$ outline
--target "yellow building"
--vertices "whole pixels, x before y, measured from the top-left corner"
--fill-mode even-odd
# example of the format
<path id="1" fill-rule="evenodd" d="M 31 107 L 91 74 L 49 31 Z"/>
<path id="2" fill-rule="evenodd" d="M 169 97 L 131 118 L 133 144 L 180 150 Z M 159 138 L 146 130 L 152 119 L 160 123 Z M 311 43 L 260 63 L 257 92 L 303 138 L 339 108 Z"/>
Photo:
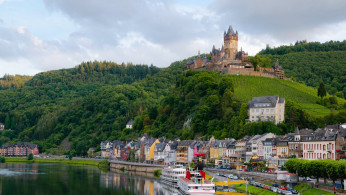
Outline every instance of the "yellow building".
<path id="1" fill-rule="evenodd" d="M 215 141 L 211 143 L 210 150 L 210 159 L 214 159 L 214 160 L 219 158 L 219 146 L 220 140 L 215 140 Z"/>
<path id="2" fill-rule="evenodd" d="M 156 143 L 160 143 L 158 139 L 156 139 L 150 142 L 149 143 L 149 148 L 146 149 L 146 161 L 154 161 L 155 152 L 154 154 L 154 152 Z"/>
<path id="3" fill-rule="evenodd" d="M 284 157 L 288 157 L 288 151 L 289 147 L 288 146 L 288 142 L 286 141 L 281 141 L 277 143 L 277 157 L 282 158 Z"/>

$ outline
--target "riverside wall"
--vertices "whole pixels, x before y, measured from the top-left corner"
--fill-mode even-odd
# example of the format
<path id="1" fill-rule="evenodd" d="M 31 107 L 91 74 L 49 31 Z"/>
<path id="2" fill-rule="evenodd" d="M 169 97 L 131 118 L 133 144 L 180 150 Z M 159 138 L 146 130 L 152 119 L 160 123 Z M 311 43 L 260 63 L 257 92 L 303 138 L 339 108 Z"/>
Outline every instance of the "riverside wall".
<path id="1" fill-rule="evenodd" d="M 129 171 L 138 172 L 153 173 L 155 169 L 156 170 L 159 169 L 161 170 L 166 167 L 165 165 L 147 164 L 141 163 L 137 163 L 122 161 L 117 161 L 111 160 L 110 163 L 110 168 L 113 169 L 123 169 Z"/>

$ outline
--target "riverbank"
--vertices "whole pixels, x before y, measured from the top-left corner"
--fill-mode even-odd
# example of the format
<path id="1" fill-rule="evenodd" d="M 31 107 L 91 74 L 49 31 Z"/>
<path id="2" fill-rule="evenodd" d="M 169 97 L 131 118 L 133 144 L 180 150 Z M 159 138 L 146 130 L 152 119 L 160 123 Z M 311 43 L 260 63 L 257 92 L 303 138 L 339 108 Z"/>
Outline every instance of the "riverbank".
<path id="1" fill-rule="evenodd" d="M 91 159 L 70 159 L 72 160 L 66 159 L 48 159 L 50 158 L 44 159 L 40 158 L 36 158 L 32 160 L 28 160 L 27 158 L 6 158 L 5 164 L 6 163 L 57 163 L 66 164 L 81 165 L 96 166 L 98 167 L 100 161 L 95 160 Z"/>

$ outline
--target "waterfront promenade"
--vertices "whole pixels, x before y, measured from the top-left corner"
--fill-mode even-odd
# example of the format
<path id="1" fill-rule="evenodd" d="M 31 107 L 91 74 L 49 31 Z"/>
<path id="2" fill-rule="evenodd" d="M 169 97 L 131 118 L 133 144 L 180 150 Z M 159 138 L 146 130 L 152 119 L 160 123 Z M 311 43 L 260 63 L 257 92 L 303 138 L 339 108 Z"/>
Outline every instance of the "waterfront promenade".
<path id="1" fill-rule="evenodd" d="M 168 166 L 164 165 L 152 164 L 138 163 L 125 161 L 111 160 L 110 161 L 110 168 L 117 169 L 123 169 L 129 171 L 154 173 L 154 170 L 160 169 L 161 170 L 166 167 Z"/>

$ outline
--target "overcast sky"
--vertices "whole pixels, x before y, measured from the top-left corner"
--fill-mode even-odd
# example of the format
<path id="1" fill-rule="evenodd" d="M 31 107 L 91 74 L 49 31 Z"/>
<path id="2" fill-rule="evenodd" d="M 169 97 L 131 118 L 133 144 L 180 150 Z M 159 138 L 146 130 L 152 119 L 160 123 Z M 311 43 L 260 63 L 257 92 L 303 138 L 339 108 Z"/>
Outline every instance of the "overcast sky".
<path id="1" fill-rule="evenodd" d="M 220 49 L 223 41 L 223 33 L 231 24 L 239 33 L 239 41 L 238 45 L 251 55 L 255 54 L 267 45 L 274 46 L 293 43 L 297 40 L 301 40 L 325 42 L 331 40 L 343 41 L 346 37 L 346 0 L 340 0 L 284 0 L 234 0 L 168 0 L 164 1 L 154 0 L 0 0 L 0 77 L 5 73 L 33 75 L 43 71 L 74 67 L 83 61 L 104 60 L 120 63 L 125 62 L 131 62 L 137 64 L 152 64 L 159 67 L 168 67 L 171 62 L 184 59 L 197 54 L 199 49 L 202 53 L 209 53 L 213 45 Z"/>

